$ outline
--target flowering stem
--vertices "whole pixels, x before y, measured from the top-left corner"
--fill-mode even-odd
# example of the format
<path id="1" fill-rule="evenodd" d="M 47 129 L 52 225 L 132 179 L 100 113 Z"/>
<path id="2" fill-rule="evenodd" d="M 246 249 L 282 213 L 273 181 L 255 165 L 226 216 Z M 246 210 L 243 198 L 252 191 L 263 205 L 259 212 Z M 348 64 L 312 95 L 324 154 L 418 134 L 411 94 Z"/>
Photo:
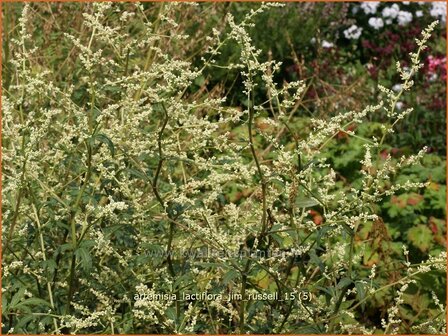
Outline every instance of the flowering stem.
<path id="1" fill-rule="evenodd" d="M 157 47 L 157 41 L 155 41 L 153 46 L 152 46 L 148 49 L 146 61 L 144 67 L 144 71 L 147 71 L 152 63 L 154 59 L 155 55 L 153 55 L 153 47 Z M 161 3 L 159 9 L 158 15 L 154 25 L 154 34 L 157 34 L 159 27 L 161 19 L 161 14 L 164 8 L 164 3 Z M 146 86 L 147 82 L 147 80 L 142 79 L 139 90 L 134 97 L 137 102 L 140 98 Z"/>
<path id="2" fill-rule="evenodd" d="M 8 248 L 14 232 L 18 217 L 23 194 L 23 190 L 22 190 L 25 179 L 26 170 L 26 166 L 28 158 L 28 155 L 26 154 L 25 147 L 26 140 L 25 137 L 25 132 L 23 132 L 21 142 L 21 149 L 22 155 L 24 159 L 22 166 L 22 172 L 20 180 L 20 185 L 17 198 L 16 203 L 14 214 L 11 223 L 5 248 L 6 249 Z M 23 102 L 25 95 L 25 91 L 23 87 L 21 94 L 19 109 L 19 113 L 21 124 L 24 125 L 25 123 L 23 109 Z M 24 61 L 23 66 L 23 71 L 26 72 L 26 65 Z"/>
<path id="3" fill-rule="evenodd" d="M 39 239 L 42 254 L 44 262 L 46 262 L 46 256 L 44 243 L 41 224 L 39 218 L 36 208 L 37 207 L 33 204 L 32 203 L 32 207 L 34 214 L 35 219 L 38 227 Z M 53 298 L 52 290 L 50 282 L 47 279 L 47 288 L 51 307 L 54 312 L 55 308 Z M 58 329 L 57 322 L 55 318 L 53 318 L 53 322 L 56 331 Z"/>
<path id="4" fill-rule="evenodd" d="M 92 166 L 91 162 L 92 158 L 92 150 L 90 144 L 86 141 L 87 153 L 87 171 L 81 189 L 78 194 L 74 205 L 71 213 L 70 226 L 71 230 L 72 248 L 72 256 L 70 269 L 68 293 L 67 296 L 67 305 L 66 310 L 68 314 L 71 309 L 71 303 L 73 295 L 74 289 L 74 284 L 76 264 L 76 249 L 78 245 L 79 241 L 77 241 L 76 232 L 76 224 L 75 219 L 78 212 L 82 197 L 89 182 L 92 171 Z"/>
<path id="5" fill-rule="evenodd" d="M 157 199 L 164 209 L 165 209 L 165 204 L 157 189 L 157 184 L 159 176 L 163 163 L 164 160 L 163 155 L 162 143 L 163 133 L 168 122 L 169 118 L 167 111 L 163 103 L 162 102 L 163 111 L 164 109 L 165 117 L 162 126 L 158 134 L 158 138 L 157 142 L 158 146 L 159 161 L 156 170 L 153 181 L 152 182 L 152 188 Z"/>
<path id="6" fill-rule="evenodd" d="M 279 328 L 276 332 L 278 334 L 280 334 L 284 327 L 292 311 L 295 300 L 289 300 L 291 301 L 289 305 L 287 313 L 285 314 L 281 324 Z M 298 271 L 297 277 L 295 281 L 295 284 L 293 288 L 297 288 L 297 287 L 299 283 L 299 275 L 300 273 Z M 301 260 L 300 265 L 302 268 L 303 266 L 303 260 Z M 294 255 L 292 258 L 292 263 L 290 264 L 293 264 L 294 259 Z M 304 304 L 303 307 L 307 310 L 308 310 Z M 286 277 L 284 282 L 286 282 Z M 309 315 L 312 316 L 312 314 Z"/>
<path id="7" fill-rule="evenodd" d="M 406 276 L 401 279 L 389 284 L 383 286 L 372 292 L 369 292 L 364 299 L 361 300 L 353 306 L 349 308 L 348 308 L 344 311 L 351 311 L 355 309 L 365 302 L 372 296 L 390 287 L 392 287 L 398 284 L 400 284 L 404 281 L 413 277 L 423 272 L 419 270 L 416 271 Z M 340 315 L 339 314 L 331 316 L 330 319 L 332 320 Z"/>
<path id="8" fill-rule="evenodd" d="M 348 277 L 351 279 L 352 268 L 353 264 L 353 259 L 354 245 L 355 235 L 358 229 L 359 224 L 356 224 L 353 230 L 353 233 L 350 238 L 351 238 L 350 242 L 349 251 L 349 257 L 348 261 L 349 261 L 348 269 L 347 274 L 348 272 Z"/>
<path id="9" fill-rule="evenodd" d="M 251 259 L 248 259 L 246 263 L 245 269 L 242 272 L 241 294 L 242 299 L 240 304 L 239 315 L 239 331 L 240 333 L 244 333 L 244 329 L 245 319 L 244 315 L 245 305 L 246 288 L 247 284 L 247 273 L 249 270 L 251 262 Z"/>
<path id="10" fill-rule="evenodd" d="M 253 140 L 252 130 L 253 126 L 254 112 L 253 108 L 254 106 L 254 98 L 253 93 L 249 92 L 248 97 L 248 103 L 249 117 L 248 124 L 249 144 L 256 166 L 261 183 L 263 210 L 261 223 L 260 240 L 264 237 L 266 229 L 266 214 L 267 210 L 266 197 L 266 183 L 261 166 L 254 147 Z M 251 75 L 249 74 L 249 75 L 251 79 Z M 251 96 L 252 102 L 250 99 Z"/>
<path id="11" fill-rule="evenodd" d="M 166 212 L 166 207 L 165 203 L 158 190 L 157 185 L 160 174 L 164 161 L 162 144 L 163 134 L 167 124 L 169 120 L 169 116 L 166 108 L 163 102 L 162 106 L 165 116 L 161 128 L 158 134 L 158 138 L 157 142 L 158 146 L 159 161 L 156 170 L 152 183 L 152 188 L 156 198 Z M 167 256 L 168 270 L 171 276 L 175 278 L 175 273 L 174 268 L 171 257 L 172 243 L 174 235 L 175 224 L 174 221 L 170 221 L 169 228 L 169 233 L 167 245 Z M 180 314 L 180 306 L 179 301 L 176 301 L 176 315 L 178 320 Z M 170 213 L 167 218 L 171 219 Z M 175 295 L 178 296 L 178 293 Z"/>
<path id="12" fill-rule="evenodd" d="M 6 241 L 5 245 L 5 249 L 8 249 L 9 247 L 10 242 L 12 238 L 17 221 L 20 206 L 21 202 L 22 194 L 22 189 L 20 188 L 18 192 L 17 200 L 16 202 L 14 214 L 12 219 L 8 235 L 8 239 Z M 20 180 L 23 182 L 23 179 Z"/>
<path id="13" fill-rule="evenodd" d="M 349 288 L 350 284 L 345 286 L 344 286 L 341 291 L 340 295 L 337 302 L 336 301 L 335 308 L 333 314 L 333 316 L 337 316 L 338 313 L 343 300 Z M 331 332 L 333 329 L 334 325 L 334 321 L 333 319 L 329 325 L 328 332 Z"/>

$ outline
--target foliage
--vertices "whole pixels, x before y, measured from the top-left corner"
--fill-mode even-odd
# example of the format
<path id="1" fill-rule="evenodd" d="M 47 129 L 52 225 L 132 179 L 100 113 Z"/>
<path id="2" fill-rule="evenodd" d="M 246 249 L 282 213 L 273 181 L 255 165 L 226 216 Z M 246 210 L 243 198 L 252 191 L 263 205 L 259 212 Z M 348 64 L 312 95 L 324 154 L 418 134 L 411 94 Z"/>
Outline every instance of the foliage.
<path id="1" fill-rule="evenodd" d="M 357 55 L 357 47 L 325 56 L 320 47 L 316 50 L 323 72 L 307 77 L 299 66 L 291 74 L 265 49 L 256 48 L 256 27 L 269 21 L 269 12 L 291 19 L 289 8 L 315 16 L 324 11 L 348 13 L 348 4 L 326 5 L 277 4 L 105 3 L 15 4 L 6 6 L 2 109 L 3 198 L 2 325 L 3 333 L 214 333 L 446 333 L 445 326 L 445 240 L 445 161 L 433 149 L 402 145 L 400 122 L 411 123 L 413 98 L 404 107 L 396 104 L 413 92 L 417 103 L 419 76 L 426 47 L 437 21 L 422 30 L 413 52 L 394 64 L 400 85 L 368 77 L 361 63 L 332 67 Z M 328 21 L 306 19 L 305 32 Z M 344 19 L 322 32 L 328 35 L 350 21 Z M 340 86 L 324 77 L 337 73 Z M 210 20 L 194 21 L 198 15 L 210 14 Z M 285 50 L 280 38 L 275 53 Z M 359 77 L 358 87 L 350 84 L 350 79 Z M 433 59 L 431 71 L 441 71 Z M 344 36 L 357 35 L 356 28 Z"/>

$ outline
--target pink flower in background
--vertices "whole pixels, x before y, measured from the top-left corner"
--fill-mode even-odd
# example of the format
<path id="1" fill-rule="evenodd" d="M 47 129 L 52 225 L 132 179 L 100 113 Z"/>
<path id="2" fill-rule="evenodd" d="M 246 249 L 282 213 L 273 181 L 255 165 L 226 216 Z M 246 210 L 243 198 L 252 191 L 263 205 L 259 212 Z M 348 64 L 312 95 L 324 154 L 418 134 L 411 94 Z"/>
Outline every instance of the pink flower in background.
<path id="1" fill-rule="evenodd" d="M 440 56 L 436 57 L 431 55 L 427 57 L 428 67 L 428 74 L 433 75 L 435 75 L 440 74 L 443 80 L 447 79 L 446 78 L 446 57 L 444 56 Z"/>
<path id="2" fill-rule="evenodd" d="M 446 57 L 434 57 L 430 55 L 428 58 L 428 62 L 429 68 L 430 71 L 435 72 L 439 66 L 445 64 L 446 62 Z"/>

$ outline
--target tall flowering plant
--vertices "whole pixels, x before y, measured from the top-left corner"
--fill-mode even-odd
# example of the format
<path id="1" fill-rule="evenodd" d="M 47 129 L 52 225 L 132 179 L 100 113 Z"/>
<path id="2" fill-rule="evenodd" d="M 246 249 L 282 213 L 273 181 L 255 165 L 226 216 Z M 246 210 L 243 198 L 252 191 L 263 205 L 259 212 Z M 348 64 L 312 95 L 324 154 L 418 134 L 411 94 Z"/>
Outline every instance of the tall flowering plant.
<path id="1" fill-rule="evenodd" d="M 141 3 L 123 4 L 100 2 L 85 6 L 81 33 L 67 29 L 65 39 L 71 43 L 77 70 L 77 83 L 53 82 L 52 72 L 37 61 L 39 53 L 29 32 L 33 16 L 31 4 L 25 4 L 19 22 L 20 32 L 13 42 L 12 79 L 2 98 L 3 209 L 3 311 L 2 328 L 9 333 L 339 333 L 408 332 L 401 309 L 408 288 L 419 281 L 420 274 L 445 271 L 446 252 L 417 264 L 410 264 L 407 250 L 395 258 L 398 265 L 393 281 L 384 281 L 383 273 L 390 271 L 373 265 L 367 270 L 358 262 L 364 253 L 354 245 L 362 224 L 374 223 L 376 237 L 387 241 L 387 233 L 374 204 L 400 190 L 425 188 L 428 184 L 411 181 L 387 183 L 391 176 L 404 167 L 418 164 L 426 150 L 396 160 L 389 156 L 379 159 L 387 137 L 412 109 L 397 110 L 396 103 L 414 85 L 414 76 L 421 67 L 420 58 L 436 22 L 427 27 L 417 41 L 417 51 L 410 54 L 411 66 L 405 70 L 398 61 L 397 70 L 403 82 L 398 93 L 381 85 L 382 99 L 375 105 L 337 115 L 327 120 L 313 119 L 307 137 L 299 137 L 291 124 L 307 85 L 301 81 L 276 83 L 275 74 L 282 64 L 274 60 L 262 61 L 249 32 L 253 18 L 278 3 L 264 4 L 249 12 L 240 23 L 228 13 L 223 30 L 213 29 L 207 38 L 199 65 L 193 65 L 189 57 L 180 58 L 176 46 L 184 46 L 188 38 L 176 20 L 183 9 L 195 4 L 161 3 L 149 8 Z M 338 188 L 338 175 L 324 155 L 329 143 L 342 132 L 350 137 L 357 137 L 355 125 L 361 125 L 367 116 L 383 110 L 392 122 L 382 126 L 380 135 L 364 139 L 360 184 Z M 191 90 L 197 79 L 215 68 L 236 70 L 244 85 L 245 104 L 242 108 L 226 105 L 226 97 Z M 412 332 L 445 332 L 444 307 L 434 293 L 436 308 L 421 312 L 409 327 Z M 392 296 L 383 319 L 375 325 L 365 324 L 362 317 L 367 303 L 385 292 Z M 236 43 L 239 59 L 235 64 L 215 61 L 225 43 Z M 241 195 L 236 200 L 229 197 L 236 189 Z M 259 104 L 258 94 L 267 98 Z"/>

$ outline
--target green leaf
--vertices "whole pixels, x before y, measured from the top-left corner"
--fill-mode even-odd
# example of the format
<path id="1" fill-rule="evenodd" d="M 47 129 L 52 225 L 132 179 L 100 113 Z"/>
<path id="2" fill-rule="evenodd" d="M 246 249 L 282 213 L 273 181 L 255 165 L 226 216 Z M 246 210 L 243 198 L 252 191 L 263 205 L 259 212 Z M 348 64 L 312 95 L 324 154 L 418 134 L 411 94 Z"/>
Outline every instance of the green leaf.
<path id="1" fill-rule="evenodd" d="M 24 296 L 24 295 L 26 288 L 22 287 L 20 288 L 19 288 L 18 292 L 16 292 L 11 300 L 9 307 L 8 311 L 9 310 L 16 308 L 16 306 Z"/>
<path id="2" fill-rule="evenodd" d="M 181 204 L 177 203 L 169 203 L 168 205 L 167 212 L 170 217 L 171 218 L 175 218 L 179 216 L 183 213 L 184 209 L 184 208 Z"/>
<path id="3" fill-rule="evenodd" d="M 92 268 L 92 259 L 89 252 L 86 248 L 83 247 L 79 247 L 75 252 L 76 257 L 80 260 L 82 268 L 87 272 L 88 271 Z"/>
<path id="4" fill-rule="evenodd" d="M 257 286 L 261 288 L 266 289 L 268 288 L 270 283 L 273 281 L 269 275 L 265 270 L 260 270 L 255 276 L 251 276 L 252 281 L 257 284 Z"/>
<path id="5" fill-rule="evenodd" d="M 175 321 L 177 320 L 176 315 L 176 313 L 175 308 L 171 307 L 168 307 L 165 311 L 166 316 L 171 320 Z"/>
<path id="6" fill-rule="evenodd" d="M 6 295 L 3 295 L 2 298 L 2 314 L 6 313 L 5 312 L 7 307 L 8 307 Z"/>
<path id="7" fill-rule="evenodd" d="M 199 266 L 207 267 L 212 268 L 227 268 L 230 267 L 222 263 L 203 262 L 195 262 L 194 265 Z"/>
<path id="8" fill-rule="evenodd" d="M 204 76 L 200 75 L 202 76 L 198 76 L 194 81 L 194 85 L 195 84 L 200 87 L 204 85 L 205 84 L 205 80 Z"/>
<path id="9" fill-rule="evenodd" d="M 236 270 L 232 269 L 226 273 L 222 279 L 222 283 L 225 285 L 226 285 L 234 279 L 239 277 L 239 273 Z"/>
<path id="10" fill-rule="evenodd" d="M 143 180 L 148 180 L 148 176 L 145 175 L 145 174 L 138 170 L 133 168 L 128 168 L 129 173 L 134 176 Z"/>
<path id="11" fill-rule="evenodd" d="M 68 243 L 62 245 L 58 248 L 60 251 L 60 253 L 62 253 L 70 251 L 72 248 L 73 247 L 72 244 Z"/>
<path id="12" fill-rule="evenodd" d="M 276 243 L 280 246 L 284 245 L 283 244 L 283 239 L 279 234 L 275 233 L 271 233 L 270 235 L 272 239 L 274 239 Z"/>
<path id="13" fill-rule="evenodd" d="M 325 234 L 333 229 L 333 227 L 329 226 L 322 226 L 324 227 L 320 227 L 317 231 L 316 244 L 316 246 L 320 246 L 321 239 L 326 236 L 325 235 Z"/>
<path id="14" fill-rule="evenodd" d="M 300 208 L 306 208 L 315 206 L 319 204 L 320 203 L 315 200 L 316 199 L 310 198 L 297 197 L 295 201 L 295 205 Z"/>
<path id="15" fill-rule="evenodd" d="M 343 228 L 350 236 L 354 236 L 354 233 L 352 228 L 345 223 L 342 223 Z"/>
<path id="16" fill-rule="evenodd" d="M 319 257 L 317 255 L 314 249 L 310 251 L 309 254 L 311 262 L 318 266 L 321 272 L 324 273 L 325 269 L 325 267 L 323 263 Z"/>
<path id="17" fill-rule="evenodd" d="M 107 145 L 113 157 L 115 154 L 115 149 L 112 141 L 105 135 L 101 133 L 100 134 L 96 134 L 91 138 L 93 143 L 96 140 Z"/>
<path id="18" fill-rule="evenodd" d="M 332 287 L 328 287 L 316 286 L 316 289 L 320 289 L 318 290 L 322 291 L 332 297 L 336 296 L 335 295 L 334 288 Z"/>
<path id="19" fill-rule="evenodd" d="M 50 307 L 52 306 L 46 301 L 42 299 L 38 298 L 28 298 L 17 304 L 15 308 L 17 309 L 21 307 L 27 306 L 31 306 L 44 305 Z"/>
<path id="20" fill-rule="evenodd" d="M 366 295 L 365 284 L 361 282 L 355 282 L 355 288 L 356 286 L 358 300 L 361 301 L 365 299 Z M 361 308 L 363 312 L 365 309 L 365 302 L 363 302 L 362 304 L 361 302 Z"/>
<path id="21" fill-rule="evenodd" d="M 53 273 L 57 267 L 56 263 L 54 259 L 48 259 L 50 260 L 43 261 L 42 264 L 43 268 L 47 270 L 49 271 L 47 272 Z"/>
<path id="22" fill-rule="evenodd" d="M 322 329 L 318 326 L 320 325 L 311 325 L 309 326 L 304 326 L 294 330 L 293 331 L 294 334 L 322 334 Z"/>
<path id="23" fill-rule="evenodd" d="M 93 240 L 83 240 L 79 245 L 79 247 L 86 248 L 90 248 L 95 246 L 98 244 Z"/>
<path id="24" fill-rule="evenodd" d="M 177 278 L 174 282 L 172 288 L 173 286 L 173 289 L 183 289 L 191 287 L 194 283 L 192 275 L 192 273 L 185 273 Z M 181 286 L 182 284 L 186 284 L 185 286 Z"/>
<path id="25" fill-rule="evenodd" d="M 285 186 L 285 184 L 281 179 L 277 178 L 272 178 L 270 181 L 272 184 L 277 186 L 281 189 L 279 190 L 284 190 Z"/>
<path id="26" fill-rule="evenodd" d="M 282 224 L 276 224 L 274 225 L 273 225 L 269 231 L 270 232 L 276 232 L 276 231 L 281 229 L 285 226 Z"/>
<path id="27" fill-rule="evenodd" d="M 14 331 L 21 334 L 26 334 L 26 333 L 22 328 L 26 326 L 29 322 L 35 319 L 36 317 L 35 315 L 29 314 L 30 315 L 26 315 L 21 318 L 18 319 L 14 326 Z"/>
<path id="28" fill-rule="evenodd" d="M 432 232 L 426 225 L 420 224 L 408 230 L 408 239 L 415 247 L 419 248 L 422 252 L 426 252 L 432 245 L 433 241 L 433 237 Z"/>
<path id="29" fill-rule="evenodd" d="M 349 285 L 353 282 L 350 278 L 346 277 L 345 277 L 341 279 L 337 285 L 337 288 L 340 289 L 341 289 L 348 286 Z"/>

